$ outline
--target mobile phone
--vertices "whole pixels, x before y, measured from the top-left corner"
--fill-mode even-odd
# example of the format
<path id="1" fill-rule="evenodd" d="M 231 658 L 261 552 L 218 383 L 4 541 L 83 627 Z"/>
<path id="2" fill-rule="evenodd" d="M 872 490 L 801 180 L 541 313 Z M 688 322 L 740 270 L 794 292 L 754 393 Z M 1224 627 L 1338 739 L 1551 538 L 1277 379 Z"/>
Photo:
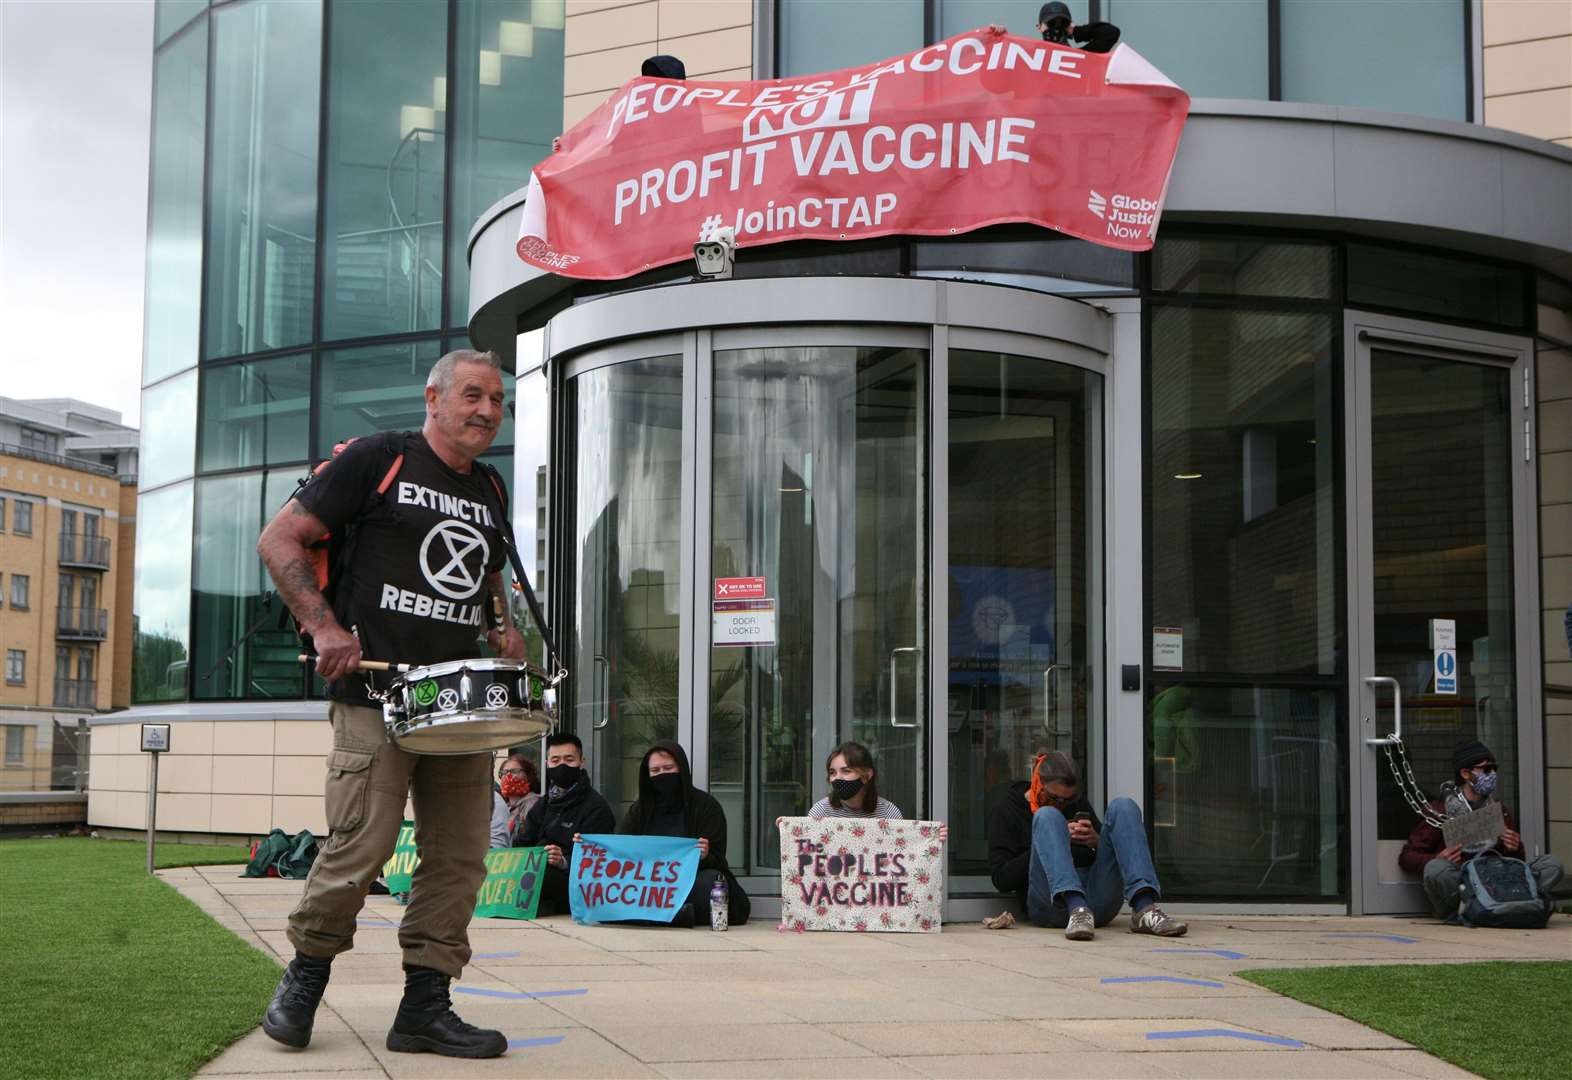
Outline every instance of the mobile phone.
<path id="1" fill-rule="evenodd" d="M 1076 814 L 1074 820 L 1090 823 L 1092 819 L 1092 815 L 1088 812 L 1083 811 Z"/>

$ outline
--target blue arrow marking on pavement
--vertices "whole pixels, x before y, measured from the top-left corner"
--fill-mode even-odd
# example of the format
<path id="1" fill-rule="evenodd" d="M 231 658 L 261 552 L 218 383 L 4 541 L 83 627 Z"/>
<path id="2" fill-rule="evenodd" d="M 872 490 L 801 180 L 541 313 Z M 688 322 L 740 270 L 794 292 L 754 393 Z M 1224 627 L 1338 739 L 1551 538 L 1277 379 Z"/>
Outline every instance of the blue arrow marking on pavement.
<path id="1" fill-rule="evenodd" d="M 472 959 L 496 959 L 517 957 L 523 954 L 518 951 L 506 951 L 502 952 L 498 952 L 474 954 Z"/>
<path id="2" fill-rule="evenodd" d="M 1104 984 L 1118 984 L 1152 982 L 1167 982 L 1179 984 L 1200 986 L 1212 988 L 1223 988 L 1225 984 L 1217 981 L 1162 975 L 1158 976 L 1120 977 L 1105 977 L 1100 980 Z"/>
<path id="3" fill-rule="evenodd" d="M 1214 954 L 1220 957 L 1233 960 L 1247 958 L 1247 954 L 1231 950 L 1221 949 L 1175 948 L 1156 948 L 1149 951 L 1164 953 L 1181 953 L 1195 955 L 1207 953 Z"/>
<path id="4" fill-rule="evenodd" d="M 1300 1041 L 1288 1038 L 1226 1029 L 1215 1028 L 1205 1029 L 1147 1032 L 1146 1039 L 1154 1040 L 1217 1037 L 1237 1038 L 1242 1040 L 1261 1042 L 1293 1048 L 1302 1048 L 1304 1044 Z"/>
<path id="5" fill-rule="evenodd" d="M 513 1040 L 509 1040 L 507 1046 L 511 1050 L 543 1046 L 555 1045 L 563 1041 L 565 1036 L 552 1036 Z"/>
<path id="6" fill-rule="evenodd" d="M 533 992 L 513 991 L 506 991 L 483 988 L 461 987 L 452 987 L 454 992 L 491 997 L 511 999 L 531 999 L 553 997 L 575 996 L 587 994 L 587 988 Z"/>
<path id="7" fill-rule="evenodd" d="M 1328 938 L 1369 939 L 1378 940 L 1385 940 L 1405 944 L 1414 944 L 1419 943 L 1418 939 L 1395 934 L 1368 932 L 1339 932 L 1322 935 Z"/>

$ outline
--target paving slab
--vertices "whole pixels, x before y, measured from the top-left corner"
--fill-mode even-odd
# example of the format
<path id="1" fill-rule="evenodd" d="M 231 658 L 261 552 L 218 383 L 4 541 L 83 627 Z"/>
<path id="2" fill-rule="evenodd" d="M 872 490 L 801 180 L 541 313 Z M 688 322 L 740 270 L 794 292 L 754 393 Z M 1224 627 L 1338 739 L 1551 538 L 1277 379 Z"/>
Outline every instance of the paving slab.
<path id="1" fill-rule="evenodd" d="M 966 923 L 933 935 L 783 934 L 767 919 L 715 935 L 703 929 L 586 927 L 560 916 L 532 921 L 476 920 L 469 933 L 475 957 L 455 989 L 455 1007 L 468 1022 L 503 1030 L 513 1045 L 502 1059 L 478 1062 L 389 1053 L 383 1044 L 404 984 L 397 925 L 406 910 L 388 897 L 371 897 L 362 912 L 353 950 L 338 957 L 311 1048 L 289 1051 L 255 1030 L 212 1061 L 203 1073 L 228 1077 L 640 1077 L 930 1077 L 1095 1076 L 1213 1080 L 1249 1077 L 1455 1080 L 1468 1074 L 1355 1022 L 1272 993 L 1237 976 L 1248 968 L 1451 962 L 1478 946 L 1468 931 L 1416 919 L 1191 916 L 1192 933 L 1176 941 L 1129 934 L 1123 918 L 1086 943 L 1065 942 L 1060 932 L 1027 926 L 997 933 Z M 235 877 L 236 867 L 166 873 L 165 880 L 238 935 L 282 960 L 294 953 L 283 930 L 303 883 Z M 1566 924 L 1548 932 L 1493 933 L 1491 954 L 1530 959 L 1564 959 L 1572 942 Z M 1203 1032 L 1199 1037 L 1148 1039 L 1150 1032 Z"/>

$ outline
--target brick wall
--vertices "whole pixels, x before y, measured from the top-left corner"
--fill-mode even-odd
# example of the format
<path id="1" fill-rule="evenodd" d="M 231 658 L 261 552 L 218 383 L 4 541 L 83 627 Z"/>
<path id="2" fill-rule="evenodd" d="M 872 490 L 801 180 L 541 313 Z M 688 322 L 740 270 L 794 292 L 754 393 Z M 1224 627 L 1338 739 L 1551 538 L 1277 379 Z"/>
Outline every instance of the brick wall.
<path id="1" fill-rule="evenodd" d="M 87 802 L 80 800 L 58 802 L 38 802 L 0 803 L 0 828 L 16 829 L 41 828 L 52 826 L 66 826 L 85 823 L 87 814 Z"/>

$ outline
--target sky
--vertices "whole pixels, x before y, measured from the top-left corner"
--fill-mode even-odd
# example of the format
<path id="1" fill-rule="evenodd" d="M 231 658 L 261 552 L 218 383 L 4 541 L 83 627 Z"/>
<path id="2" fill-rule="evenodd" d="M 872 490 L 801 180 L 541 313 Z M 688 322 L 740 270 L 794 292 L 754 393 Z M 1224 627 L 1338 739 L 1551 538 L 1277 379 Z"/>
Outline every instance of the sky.
<path id="1" fill-rule="evenodd" d="M 0 392 L 15 398 L 69 396 L 121 411 L 125 423 L 138 423 L 141 358 L 153 13 L 152 0 L 0 0 L 0 321 Z"/>

